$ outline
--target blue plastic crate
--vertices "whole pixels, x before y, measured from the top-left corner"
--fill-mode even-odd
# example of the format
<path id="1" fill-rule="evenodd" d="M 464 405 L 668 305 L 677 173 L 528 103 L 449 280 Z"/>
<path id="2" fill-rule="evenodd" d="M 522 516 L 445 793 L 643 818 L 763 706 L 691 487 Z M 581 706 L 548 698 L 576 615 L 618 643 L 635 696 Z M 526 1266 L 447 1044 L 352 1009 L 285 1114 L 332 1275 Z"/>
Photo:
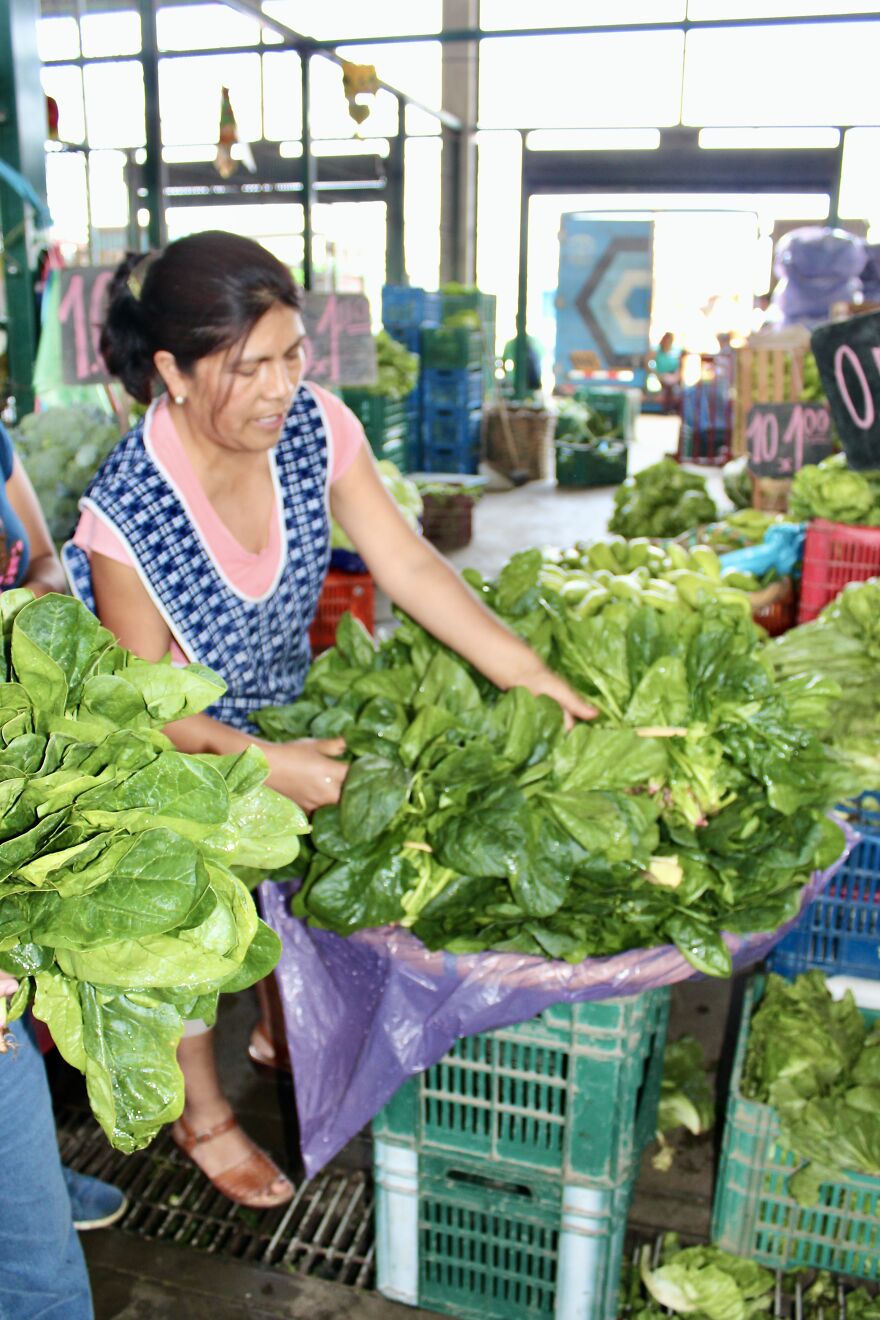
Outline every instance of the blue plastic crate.
<path id="1" fill-rule="evenodd" d="M 434 409 L 455 409 L 463 411 L 472 411 L 480 408 L 483 394 L 483 380 L 481 370 L 426 368 L 422 373 L 420 382 L 425 406 Z"/>
<path id="2" fill-rule="evenodd" d="M 415 287 L 386 285 L 382 288 L 382 320 L 386 328 L 392 325 L 406 327 L 436 326 L 440 324 L 442 311 L 442 298 L 438 292 Z"/>
<path id="3" fill-rule="evenodd" d="M 474 475 L 478 472 L 479 458 L 479 450 L 443 449 L 426 450 L 422 452 L 421 471 L 427 473 L 466 475 Z"/>
<path id="4" fill-rule="evenodd" d="M 853 807 L 852 824 L 862 837 L 826 889 L 804 912 L 794 927 L 779 943 L 768 960 L 769 969 L 788 978 L 816 968 L 826 974 L 843 974 L 880 980 L 880 794 L 864 794 Z"/>
<path id="5" fill-rule="evenodd" d="M 427 403 L 423 403 L 422 414 L 422 437 L 425 454 L 438 449 L 464 451 L 479 450 L 482 416 L 481 411 L 430 407 Z"/>
<path id="6" fill-rule="evenodd" d="M 416 354 L 421 358 L 421 328 L 417 326 L 401 326 L 393 324 L 387 324 L 383 327 L 392 339 L 401 344 L 410 352 Z"/>

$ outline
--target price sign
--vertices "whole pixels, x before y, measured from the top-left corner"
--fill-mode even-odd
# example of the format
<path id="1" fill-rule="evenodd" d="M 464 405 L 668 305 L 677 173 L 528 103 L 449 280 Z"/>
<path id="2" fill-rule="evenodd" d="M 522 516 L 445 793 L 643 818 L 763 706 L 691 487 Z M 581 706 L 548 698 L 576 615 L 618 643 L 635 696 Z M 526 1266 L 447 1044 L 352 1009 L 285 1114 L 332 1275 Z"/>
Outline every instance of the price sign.
<path id="1" fill-rule="evenodd" d="M 302 312 L 307 334 L 306 377 L 326 386 L 373 384 L 376 379 L 376 359 L 368 299 L 362 294 L 316 293 L 304 292 Z M 60 271 L 61 288 L 59 310 L 61 334 L 63 379 L 66 384 L 105 384 L 112 380 L 101 357 L 99 346 L 100 328 L 104 316 L 107 288 L 115 271 L 110 267 L 76 267 Z"/>
<path id="2" fill-rule="evenodd" d="M 303 296 L 303 317 L 308 338 L 305 375 L 308 379 L 327 386 L 346 385 L 352 386 L 373 384 L 376 380 L 376 358 L 368 299 L 362 294 L 349 294 L 305 292 Z"/>
<path id="3" fill-rule="evenodd" d="M 833 453 L 829 408 L 824 404 L 800 403 L 756 404 L 748 412 L 746 432 L 749 456 L 748 466 L 753 475 L 780 478 L 791 477 L 805 465 L 816 464 Z"/>
<path id="4" fill-rule="evenodd" d="M 99 343 L 100 327 L 104 316 L 106 293 L 114 272 L 111 267 L 75 267 L 60 271 L 60 300 L 58 312 L 61 332 L 62 370 L 64 384 L 76 385 L 105 384 L 112 380 L 100 355 Z"/>
<path id="5" fill-rule="evenodd" d="M 880 311 L 853 317 L 841 322 L 818 326 L 811 336 L 812 346 L 837 430 L 849 464 L 854 470 L 880 469 Z"/>

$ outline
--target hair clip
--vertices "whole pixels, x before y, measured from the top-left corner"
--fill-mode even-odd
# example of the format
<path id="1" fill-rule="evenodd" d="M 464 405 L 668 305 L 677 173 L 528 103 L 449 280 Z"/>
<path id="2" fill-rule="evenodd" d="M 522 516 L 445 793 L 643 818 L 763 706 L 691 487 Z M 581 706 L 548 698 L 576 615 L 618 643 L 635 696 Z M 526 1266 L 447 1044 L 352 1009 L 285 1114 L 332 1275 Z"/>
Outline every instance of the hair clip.
<path id="1" fill-rule="evenodd" d="M 140 301 L 144 282 L 149 268 L 157 253 L 149 252 L 138 261 L 129 274 L 127 281 L 128 290 L 136 301 Z"/>

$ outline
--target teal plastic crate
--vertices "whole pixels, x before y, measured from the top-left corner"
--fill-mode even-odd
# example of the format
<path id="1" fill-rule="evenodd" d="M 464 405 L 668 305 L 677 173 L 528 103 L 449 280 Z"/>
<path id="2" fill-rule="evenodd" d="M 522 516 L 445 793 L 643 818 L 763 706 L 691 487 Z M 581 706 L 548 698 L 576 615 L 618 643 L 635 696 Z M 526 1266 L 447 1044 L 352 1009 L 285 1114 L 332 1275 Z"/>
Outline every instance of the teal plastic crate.
<path id="1" fill-rule="evenodd" d="M 496 321 L 496 295 L 483 293 L 477 290 L 472 290 L 467 292 L 453 293 L 441 293 L 441 320 L 445 320 L 464 311 L 477 313 L 482 327 L 493 329 Z"/>
<path id="2" fill-rule="evenodd" d="M 358 387 L 344 387 L 341 392 L 343 400 L 361 422 L 373 452 L 379 455 L 388 442 L 405 442 L 408 430 L 408 415 L 407 400 L 393 400 Z"/>
<path id="3" fill-rule="evenodd" d="M 555 441 L 555 467 L 557 483 L 561 486 L 573 488 L 589 488 L 621 484 L 627 477 L 628 449 L 623 442 L 600 442 L 596 445 L 565 441 Z"/>
<path id="4" fill-rule="evenodd" d="M 869 1280 L 880 1280 L 880 1178 L 848 1172 L 822 1185 L 817 1206 L 803 1208 L 788 1193 L 788 1180 L 802 1162 L 783 1148 L 779 1138 L 779 1120 L 773 1107 L 743 1098 L 740 1087 L 748 1044 L 751 1015 L 763 989 L 763 977 L 750 980 L 743 999 L 743 1015 L 737 1043 L 712 1220 L 712 1238 L 720 1247 L 777 1269 L 815 1267 Z M 866 1018 L 871 1022 L 879 1015 L 863 1009 Z"/>
<path id="5" fill-rule="evenodd" d="M 655 1129 L 669 1007 L 668 988 L 625 999 L 573 1005 L 557 1004 L 531 1021 L 497 1031 L 461 1039 L 439 1063 L 404 1085 L 373 1121 L 374 1136 L 432 1156 L 459 1157 L 520 1170 L 523 1177 L 551 1176 L 568 1183 L 608 1188 L 619 1186 L 637 1164 Z"/>
<path id="6" fill-rule="evenodd" d="M 616 1320 L 625 1231 L 635 1177 L 634 1172 L 619 1187 L 602 1189 L 566 1185 L 559 1180 L 526 1176 L 521 1169 L 423 1154 L 377 1140 L 375 1154 L 377 1288 L 384 1296 L 461 1320 Z"/>
<path id="7" fill-rule="evenodd" d="M 636 420 L 640 410 L 638 396 L 639 392 L 623 386 L 613 387 L 581 386 L 575 389 L 575 398 L 579 401 L 583 402 L 605 419 L 613 424 L 617 437 L 628 443 L 634 440 Z"/>

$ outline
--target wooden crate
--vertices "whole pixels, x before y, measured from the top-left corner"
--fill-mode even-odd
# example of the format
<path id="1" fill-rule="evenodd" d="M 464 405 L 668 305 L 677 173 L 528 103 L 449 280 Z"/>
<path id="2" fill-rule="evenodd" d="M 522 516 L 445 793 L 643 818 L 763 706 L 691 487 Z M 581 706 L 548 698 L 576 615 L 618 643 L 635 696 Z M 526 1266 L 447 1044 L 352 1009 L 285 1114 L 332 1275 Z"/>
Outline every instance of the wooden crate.
<path id="1" fill-rule="evenodd" d="M 732 450 L 735 457 L 747 453 L 746 424 L 749 411 L 755 403 L 781 403 L 797 401 L 802 394 L 804 357 L 810 348 L 809 332 L 803 327 L 788 327 L 777 332 L 762 331 L 752 335 L 744 345 L 734 350 L 734 397 Z"/>

